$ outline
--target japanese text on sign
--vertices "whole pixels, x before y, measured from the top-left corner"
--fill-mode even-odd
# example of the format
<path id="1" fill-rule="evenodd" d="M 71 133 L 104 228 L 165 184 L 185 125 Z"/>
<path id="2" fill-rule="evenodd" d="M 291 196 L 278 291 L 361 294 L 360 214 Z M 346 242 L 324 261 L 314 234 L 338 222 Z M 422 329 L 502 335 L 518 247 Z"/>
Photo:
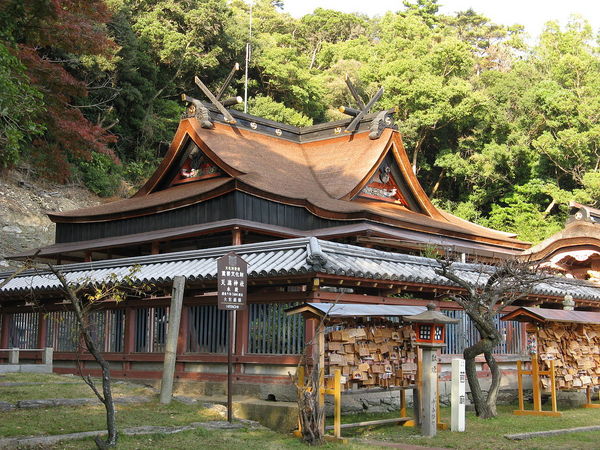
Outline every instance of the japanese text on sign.
<path id="1" fill-rule="evenodd" d="M 217 260 L 218 298 L 218 303 L 219 309 L 232 310 L 246 309 L 247 283 L 247 263 L 237 255 L 231 253 L 222 257 Z"/>

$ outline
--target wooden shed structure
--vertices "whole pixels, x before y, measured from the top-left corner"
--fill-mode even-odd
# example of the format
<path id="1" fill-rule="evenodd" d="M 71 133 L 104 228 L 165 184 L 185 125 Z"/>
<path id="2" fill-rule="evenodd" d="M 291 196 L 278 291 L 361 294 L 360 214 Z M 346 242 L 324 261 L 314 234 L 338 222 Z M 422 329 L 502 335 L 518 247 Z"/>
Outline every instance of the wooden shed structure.
<path id="1" fill-rule="evenodd" d="M 556 370 L 556 381 L 558 389 L 585 388 L 599 386 L 600 374 L 600 312 L 566 310 L 543 308 L 521 307 L 501 317 L 505 320 L 526 322 L 528 326 L 526 330 L 528 337 L 528 351 L 533 359 L 537 357 L 540 367 L 547 369 L 551 368 L 549 362 L 553 359 Z M 548 380 L 543 378 L 544 387 L 548 387 Z"/>

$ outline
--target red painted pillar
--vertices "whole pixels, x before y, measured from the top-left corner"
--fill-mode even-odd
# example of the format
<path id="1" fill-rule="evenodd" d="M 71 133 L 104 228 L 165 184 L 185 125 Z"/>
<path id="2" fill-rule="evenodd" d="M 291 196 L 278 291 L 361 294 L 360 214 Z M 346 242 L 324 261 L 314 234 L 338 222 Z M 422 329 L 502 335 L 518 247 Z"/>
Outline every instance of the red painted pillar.
<path id="1" fill-rule="evenodd" d="M 240 228 L 238 227 L 234 227 L 232 231 L 232 245 L 241 245 L 242 243 L 242 233 Z"/>
<path id="2" fill-rule="evenodd" d="M 249 319 L 249 309 L 250 305 L 247 305 L 247 309 L 237 311 L 237 321 L 236 325 L 237 327 L 236 344 L 235 342 L 236 355 L 245 355 L 248 349 Z"/>
<path id="3" fill-rule="evenodd" d="M 37 347 L 43 349 L 46 347 L 47 324 L 46 314 L 40 311 L 38 318 L 38 328 Z"/>
<path id="4" fill-rule="evenodd" d="M 320 321 L 317 317 L 309 317 L 305 316 L 305 344 L 306 358 L 308 363 L 311 364 L 313 363 L 313 349 L 319 344 L 315 340 L 317 331 Z"/>
<path id="5" fill-rule="evenodd" d="M 124 342 L 124 354 L 128 355 L 134 352 L 135 342 L 135 309 L 130 307 L 125 307 L 125 319 Z M 123 362 L 123 371 L 126 372 L 131 370 L 131 364 L 130 360 L 126 356 Z"/>
<path id="6" fill-rule="evenodd" d="M 1 316 L 1 325 L 0 344 L 0 348 L 5 349 L 9 348 L 9 336 L 11 319 L 11 315 L 7 313 L 3 313 Z M 0 361 L 6 362 L 6 359 L 2 358 Z"/>
<path id="7" fill-rule="evenodd" d="M 187 344 L 189 328 L 189 306 L 183 305 L 182 312 L 181 310 L 180 327 L 178 336 L 177 349 L 177 355 L 183 355 L 187 350 Z M 176 377 L 178 372 L 181 373 L 185 371 L 185 363 L 180 361 L 176 361 L 175 367 Z"/>
<path id="8" fill-rule="evenodd" d="M 3 313 L 2 316 L 2 320 L 0 340 L 0 348 L 5 349 L 9 347 L 10 323 L 11 325 L 11 314 Z"/>

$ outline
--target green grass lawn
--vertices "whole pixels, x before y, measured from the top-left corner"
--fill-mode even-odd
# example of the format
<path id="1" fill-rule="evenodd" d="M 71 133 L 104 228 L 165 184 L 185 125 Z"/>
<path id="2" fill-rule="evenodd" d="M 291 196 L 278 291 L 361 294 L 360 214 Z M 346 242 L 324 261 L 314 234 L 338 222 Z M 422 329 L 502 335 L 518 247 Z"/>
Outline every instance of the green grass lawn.
<path id="1" fill-rule="evenodd" d="M 343 430 L 343 436 L 351 439 L 349 444 L 328 443 L 322 448 L 367 449 L 380 447 L 363 444 L 359 440 L 383 441 L 416 445 L 468 449 L 595 449 L 600 448 L 600 432 L 577 433 L 522 441 L 511 441 L 504 439 L 503 434 L 594 425 L 600 425 L 600 410 L 588 409 L 577 409 L 565 410 L 561 418 L 516 416 L 511 413 L 514 407 L 500 406 L 499 417 L 493 420 L 482 420 L 475 417 L 473 413 L 467 413 L 467 430 L 463 433 L 441 431 L 432 439 L 420 437 L 418 429 L 391 425 Z M 299 439 L 262 429 L 247 428 L 235 430 L 206 430 L 200 429 L 169 435 L 121 436 L 119 448 L 128 449 L 157 448 L 182 449 L 200 448 L 259 450 L 305 448 Z M 3 413 L 0 422 L 0 437 L 64 434 L 72 432 L 102 430 L 105 426 L 104 409 L 100 405 L 94 406 L 49 408 L 45 409 L 19 410 Z M 168 405 L 162 405 L 154 398 L 151 403 L 117 406 L 117 421 L 120 428 L 147 425 L 177 426 L 197 422 L 224 420 L 220 416 L 197 405 L 186 405 L 175 401 Z M 14 381 L 19 382 L 44 381 L 44 389 L 59 391 L 62 397 L 91 397 L 86 385 L 52 385 L 49 381 L 79 380 L 75 377 L 22 374 L 0 376 L 0 381 Z M 148 388 L 128 383 L 115 385 L 115 390 L 124 395 L 142 395 Z M 344 423 L 392 417 L 396 414 L 343 415 Z M 54 448 L 95 449 L 94 441 L 88 440 L 61 443 Z M 50 398 L 49 394 L 42 397 L 38 386 L 19 386 L 20 392 L 28 398 Z M 442 408 L 442 418 L 449 422 L 449 408 Z M 0 400 L 6 401 L 3 396 L 9 387 L 0 387 Z M 82 387 L 88 395 L 79 395 Z"/>
<path id="2" fill-rule="evenodd" d="M 498 406 L 499 417 L 489 420 L 478 419 L 472 412 L 467 413 L 466 430 L 463 434 L 449 431 L 438 431 L 436 438 L 426 438 L 419 435 L 419 430 L 411 427 L 391 426 L 366 427 L 342 430 L 342 436 L 362 439 L 401 442 L 414 445 L 468 449 L 561 449 L 568 448 L 595 449 L 600 448 L 600 432 L 575 433 L 543 438 L 538 438 L 522 441 L 510 441 L 502 436 L 509 434 L 596 425 L 600 425 L 600 410 L 588 409 L 572 409 L 563 411 L 562 417 L 517 416 L 512 414 L 513 406 Z M 371 415 L 362 414 L 343 417 L 342 423 L 363 421 L 394 416 L 389 414 Z M 442 408 L 442 417 L 445 422 L 450 423 L 450 408 Z"/>
<path id="3" fill-rule="evenodd" d="M 78 384 L 57 384 L 55 380 L 36 385 L 18 386 L 0 386 L 0 400 L 2 401 L 14 403 L 20 400 L 49 399 L 58 398 L 91 398 L 95 397 L 91 389 L 79 377 L 65 380 Z M 113 393 L 115 397 L 128 396 L 151 396 L 155 394 L 153 390 L 140 385 L 134 385 L 130 383 L 113 383 Z M 99 388 L 101 388 L 101 381 L 95 380 Z M 0 377 L 0 383 L 4 380 Z"/>

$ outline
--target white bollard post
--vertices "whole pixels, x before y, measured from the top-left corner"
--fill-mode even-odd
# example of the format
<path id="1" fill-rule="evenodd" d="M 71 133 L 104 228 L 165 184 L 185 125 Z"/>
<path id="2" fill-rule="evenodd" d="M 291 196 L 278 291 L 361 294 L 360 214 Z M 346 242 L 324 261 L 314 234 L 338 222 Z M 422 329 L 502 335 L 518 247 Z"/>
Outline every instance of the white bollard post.
<path id="1" fill-rule="evenodd" d="M 466 401 L 465 386 L 465 380 L 466 376 L 465 367 L 465 359 L 456 358 L 452 359 L 451 404 L 451 431 L 465 432 L 465 405 Z"/>
<path id="2" fill-rule="evenodd" d="M 13 349 L 9 350 L 9 364 L 15 365 L 19 364 L 19 348 L 11 348 Z"/>
<path id="3" fill-rule="evenodd" d="M 52 366 L 53 360 L 53 347 L 47 347 L 43 349 L 42 358 L 42 362 L 44 365 L 48 365 Z"/>

